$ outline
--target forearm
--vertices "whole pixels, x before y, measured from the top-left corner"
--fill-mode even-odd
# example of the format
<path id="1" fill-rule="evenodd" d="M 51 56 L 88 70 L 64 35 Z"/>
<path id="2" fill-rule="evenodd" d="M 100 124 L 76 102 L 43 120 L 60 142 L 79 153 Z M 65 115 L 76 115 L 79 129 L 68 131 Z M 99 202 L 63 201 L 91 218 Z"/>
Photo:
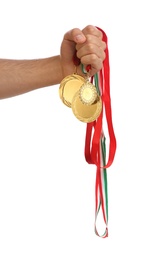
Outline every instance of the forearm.
<path id="1" fill-rule="evenodd" d="M 59 84 L 62 79 L 62 72 L 60 60 L 60 56 L 56 56 L 48 58 L 33 60 L 16 60 L 0 59 L 0 99 L 11 97 L 25 93 L 36 89 L 57 84 Z"/>

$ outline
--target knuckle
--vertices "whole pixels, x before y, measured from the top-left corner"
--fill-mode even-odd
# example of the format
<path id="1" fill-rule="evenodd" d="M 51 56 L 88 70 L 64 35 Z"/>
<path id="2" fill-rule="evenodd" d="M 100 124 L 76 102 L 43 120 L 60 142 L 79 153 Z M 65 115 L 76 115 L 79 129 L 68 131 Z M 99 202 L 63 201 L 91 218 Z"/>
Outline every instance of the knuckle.
<path id="1" fill-rule="evenodd" d="M 105 50 L 107 46 L 105 42 L 103 40 L 101 43 L 101 48 L 102 46 L 103 50 Z"/>
<path id="2" fill-rule="evenodd" d="M 101 56 L 103 60 L 106 58 L 106 53 L 103 51 Z"/>
<path id="3" fill-rule="evenodd" d="M 90 25 L 89 24 L 86 28 L 89 34 L 92 34 L 94 32 L 95 28 L 94 26 Z"/>

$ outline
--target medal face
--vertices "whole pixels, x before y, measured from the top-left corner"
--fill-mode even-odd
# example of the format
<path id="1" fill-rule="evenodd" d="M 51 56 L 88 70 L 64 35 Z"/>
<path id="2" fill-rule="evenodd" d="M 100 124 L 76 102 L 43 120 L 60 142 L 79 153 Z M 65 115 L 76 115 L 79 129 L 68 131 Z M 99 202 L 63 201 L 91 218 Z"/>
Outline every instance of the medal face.
<path id="1" fill-rule="evenodd" d="M 77 119 L 78 119 L 83 122 L 87 123 L 95 121 L 99 116 L 102 110 L 102 101 L 100 97 L 98 96 L 95 102 L 90 105 L 86 104 L 82 102 L 79 95 L 79 90 L 75 95 L 72 102 L 72 110 Z"/>
<path id="2" fill-rule="evenodd" d="M 97 98 L 98 94 L 97 93 L 96 88 L 92 83 L 88 82 L 84 83 L 81 87 L 79 91 L 80 98 L 82 102 L 83 103 L 87 105 L 90 105 L 94 103 Z"/>
<path id="3" fill-rule="evenodd" d="M 71 74 L 73 75 L 69 75 L 62 80 L 60 84 L 59 91 L 59 95 L 62 101 L 66 106 L 71 107 L 72 101 L 73 98 L 75 94 L 85 82 L 85 79 L 81 76 L 77 74 Z"/>

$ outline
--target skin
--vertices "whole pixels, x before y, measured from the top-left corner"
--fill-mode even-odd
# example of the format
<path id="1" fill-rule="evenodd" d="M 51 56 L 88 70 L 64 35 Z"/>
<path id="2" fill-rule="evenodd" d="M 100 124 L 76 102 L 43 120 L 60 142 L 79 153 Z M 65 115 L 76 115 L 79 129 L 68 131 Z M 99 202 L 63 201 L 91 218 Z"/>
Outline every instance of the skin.
<path id="1" fill-rule="evenodd" d="M 75 66 L 73 61 L 73 57 L 76 51 L 76 56 L 79 58 L 81 63 L 85 66 L 89 64 L 92 65 L 88 75 L 92 76 L 96 73 L 102 68 L 105 57 L 105 51 L 106 45 L 102 38 L 102 32 L 92 25 L 88 25 L 82 30 L 75 28 L 65 33 L 61 44 L 60 51 L 59 55 L 47 58 L 30 60 L 18 60 L 0 59 L 0 99 L 2 99 L 16 96 L 36 89 L 54 85 L 59 84 L 64 77 L 75 72 Z M 83 76 L 80 64 L 77 68 L 77 73 Z"/>

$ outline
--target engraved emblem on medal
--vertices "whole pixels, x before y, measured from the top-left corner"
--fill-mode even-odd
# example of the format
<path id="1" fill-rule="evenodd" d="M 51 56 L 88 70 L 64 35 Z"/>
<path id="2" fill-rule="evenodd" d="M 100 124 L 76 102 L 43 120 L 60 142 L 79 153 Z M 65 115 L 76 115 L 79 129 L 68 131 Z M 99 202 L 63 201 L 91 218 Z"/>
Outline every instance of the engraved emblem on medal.
<path id="1" fill-rule="evenodd" d="M 90 104 L 94 103 L 97 98 L 97 93 L 96 89 L 94 85 L 88 81 L 82 85 L 79 91 L 79 95 L 82 102 L 87 105 L 92 105 Z"/>

